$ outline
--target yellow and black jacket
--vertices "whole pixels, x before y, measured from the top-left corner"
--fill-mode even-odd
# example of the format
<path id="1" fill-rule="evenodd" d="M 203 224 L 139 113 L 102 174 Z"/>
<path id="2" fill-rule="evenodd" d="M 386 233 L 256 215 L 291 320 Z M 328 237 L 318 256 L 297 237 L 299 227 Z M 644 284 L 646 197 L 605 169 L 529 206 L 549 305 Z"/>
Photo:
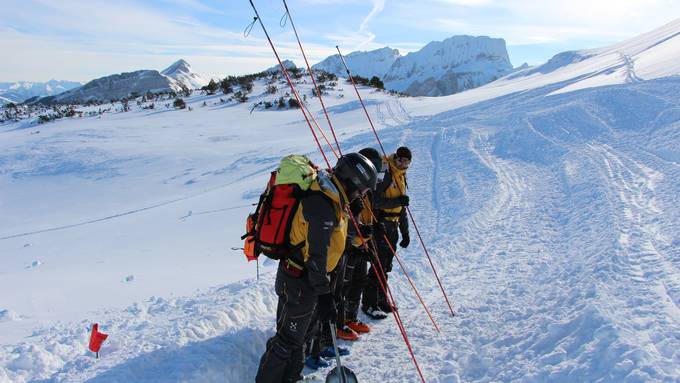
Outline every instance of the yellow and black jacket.
<path id="1" fill-rule="evenodd" d="M 402 233 L 408 232 L 408 220 L 406 216 L 406 210 L 401 204 L 400 196 L 406 195 L 407 186 L 406 177 L 406 170 L 401 170 L 397 168 L 395 161 L 394 155 L 389 155 L 386 159 L 388 167 L 382 180 L 377 185 L 373 200 L 374 211 L 379 221 L 384 222 L 398 222 Z"/>
<path id="2" fill-rule="evenodd" d="M 375 223 L 371 200 L 372 200 L 372 193 L 369 193 L 361 197 L 363 208 L 355 216 L 357 224 L 362 224 L 371 226 Z M 361 234 L 356 232 L 356 230 L 352 222 L 349 222 L 350 226 L 348 232 L 348 237 L 347 244 L 358 249 L 363 247 L 363 243 L 368 243 L 372 236 L 367 236 L 362 238 Z"/>
<path id="3" fill-rule="evenodd" d="M 292 222 L 290 232 L 290 239 L 291 247 L 298 249 L 297 254 L 283 262 L 292 262 L 292 266 L 304 269 L 303 275 L 317 294 L 325 294 L 330 292 L 328 273 L 335 269 L 344 250 L 348 226 L 348 218 L 344 210 L 347 200 L 347 196 L 337 180 L 326 172 L 319 172 L 317 178 L 301 200 Z"/>

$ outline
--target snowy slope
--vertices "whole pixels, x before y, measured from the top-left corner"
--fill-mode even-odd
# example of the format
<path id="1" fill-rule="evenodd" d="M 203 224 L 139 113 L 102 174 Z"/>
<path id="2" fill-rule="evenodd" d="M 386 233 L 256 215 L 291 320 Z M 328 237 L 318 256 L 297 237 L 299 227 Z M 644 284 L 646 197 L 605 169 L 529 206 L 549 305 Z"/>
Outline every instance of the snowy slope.
<path id="1" fill-rule="evenodd" d="M 392 277 L 394 292 L 417 359 L 428 382 L 497 381 L 556 382 L 668 382 L 680 380 L 680 207 L 680 78 L 668 77 L 560 92 L 569 82 L 532 74 L 541 85 L 532 86 L 516 77 L 515 91 L 508 91 L 510 79 L 496 81 L 507 86 L 468 91 L 481 101 L 457 108 L 458 97 L 410 99 L 392 97 L 366 89 L 361 89 L 387 151 L 405 143 L 415 152 L 409 179 L 412 211 L 458 315 L 452 319 L 417 242 L 399 253 L 443 332 L 437 335 L 396 264 Z M 238 246 L 245 216 L 279 157 L 289 152 L 306 152 L 322 163 L 299 111 L 256 108 L 250 115 L 252 104 L 279 96 L 286 88 L 278 82 L 279 95 L 266 95 L 264 82 L 259 82 L 247 104 L 221 103 L 218 96 L 194 96 L 187 100 L 193 111 L 140 110 L 35 126 L 22 122 L 0 125 L 0 258 L 0 290 L 14 293 L 0 296 L 0 381 L 82 381 L 251 382 L 266 339 L 274 332 L 273 265 L 263 265 L 260 281 L 253 280 L 254 270 L 232 246 Z M 419 380 L 393 319 L 373 324 L 375 330 L 350 346 L 352 354 L 345 360 L 363 382 L 415 382 Z M 342 82 L 325 98 L 345 152 L 376 144 L 349 86 Z M 110 336 L 97 361 L 86 351 L 87 327 L 96 320 Z M 316 100 L 307 96 L 320 124 L 324 121 Z M 303 95 L 311 91 L 300 79 Z"/>
<path id="2" fill-rule="evenodd" d="M 173 100 L 155 102 L 155 109 L 143 109 L 131 101 L 132 112 L 122 113 L 113 110 L 98 118 L 66 119 L 43 125 L 32 125 L 27 121 L 2 125 L 0 145 L 0 214 L 0 253 L 5 261 L 0 264 L 0 290 L 31 281 L 24 289 L 26 295 L 3 296 L 0 309 L 9 309 L 25 319 L 4 325 L 18 327 L 78 318 L 96 308 L 119 306 L 154 295 L 189 294 L 199 287 L 208 287 L 254 274 L 253 265 L 240 264 L 241 258 L 231 247 L 239 246 L 244 222 L 228 218 L 245 214 L 261 190 L 261 180 L 253 175 L 268 174 L 281 156 L 293 152 L 309 152 L 312 141 L 299 110 L 259 109 L 250 114 L 253 104 L 268 100 L 272 102 L 286 94 L 285 84 L 277 83 L 279 90 L 273 95 L 265 93 L 266 83 L 259 81 L 246 104 L 239 104 L 223 95 L 204 96 L 197 93 L 186 101 L 193 111 L 167 109 Z M 326 104 L 337 111 L 334 119 L 344 127 L 338 134 L 345 136 L 367 130 L 359 104 L 344 98 L 345 91 L 329 89 Z M 0 340 L 17 336 L 13 331 L 0 331 Z M 301 81 L 304 93 L 312 103 L 311 88 Z M 375 123 L 383 125 L 396 123 L 387 117 Z M 79 278 L 65 278 L 62 272 L 66 269 Z M 383 93 L 373 93 L 377 101 L 387 98 Z M 317 154 L 313 156 L 319 164 L 323 160 Z M 58 290 L 48 288 L 54 284 L 62 287 Z"/>
<path id="3" fill-rule="evenodd" d="M 426 103 L 413 99 L 407 102 L 410 111 L 415 115 L 421 114 L 429 115 L 487 100 L 498 97 L 555 84 L 555 94 L 598 86 L 620 84 L 680 75 L 680 18 L 655 30 L 612 46 L 593 50 L 560 53 L 543 65 L 516 72 L 484 86 L 466 91 L 464 94 L 458 94 L 431 100 Z"/>

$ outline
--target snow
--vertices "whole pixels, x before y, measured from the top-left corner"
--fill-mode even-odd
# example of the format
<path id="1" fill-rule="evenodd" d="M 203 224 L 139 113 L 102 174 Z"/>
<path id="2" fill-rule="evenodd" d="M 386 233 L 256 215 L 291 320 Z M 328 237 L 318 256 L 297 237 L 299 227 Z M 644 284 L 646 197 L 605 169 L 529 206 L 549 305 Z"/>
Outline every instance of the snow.
<path id="1" fill-rule="evenodd" d="M 405 104 L 413 115 L 430 115 L 503 96 L 548 86 L 554 87 L 554 94 L 563 93 L 600 86 L 613 85 L 680 75 L 680 61 L 676 59 L 680 54 L 680 18 L 655 30 L 609 47 L 575 52 L 564 52 L 557 55 L 547 63 L 540 66 L 514 72 L 498 80 L 478 88 L 469 90 L 464 93 L 441 97 L 423 102 L 417 99 L 408 99 Z"/>
<path id="2" fill-rule="evenodd" d="M 398 253 L 442 331 L 436 333 L 397 264 L 391 276 L 393 291 L 418 362 L 428 382 L 499 381 L 554 382 L 667 382 L 680 380 L 680 206 L 680 70 L 664 67 L 676 57 L 679 24 L 675 23 L 611 48 L 564 54 L 542 69 L 529 68 L 460 95 L 434 98 L 398 98 L 365 87 L 360 90 L 387 151 L 406 144 L 415 155 L 409 175 L 410 207 L 457 315 L 451 317 L 425 256 L 416 241 Z M 193 110 L 144 109 L 134 106 L 130 112 L 61 120 L 38 126 L 23 121 L 0 124 L 0 292 L 0 322 L 0 382 L 82 381 L 252 382 L 265 344 L 275 328 L 274 262 L 261 260 L 259 279 L 238 249 L 246 217 L 272 169 L 285 153 L 308 153 L 319 164 L 323 163 L 300 112 L 252 105 L 283 96 L 287 89 L 278 79 L 278 94 L 266 94 L 267 81 L 258 80 L 246 104 L 219 101 L 225 95 L 193 95 L 185 100 Z M 391 319 L 371 323 L 373 330 L 354 343 L 342 342 L 353 352 L 343 360 L 363 382 L 420 382 L 395 322 Z M 345 152 L 376 144 L 351 87 L 341 78 L 324 99 Z M 86 348 L 91 324 L 109 335 L 97 360 Z M 298 84 L 320 126 L 326 121 L 305 77 Z M 331 367 L 313 374 L 322 380 Z M 636 73 L 624 72 L 632 60 Z"/>

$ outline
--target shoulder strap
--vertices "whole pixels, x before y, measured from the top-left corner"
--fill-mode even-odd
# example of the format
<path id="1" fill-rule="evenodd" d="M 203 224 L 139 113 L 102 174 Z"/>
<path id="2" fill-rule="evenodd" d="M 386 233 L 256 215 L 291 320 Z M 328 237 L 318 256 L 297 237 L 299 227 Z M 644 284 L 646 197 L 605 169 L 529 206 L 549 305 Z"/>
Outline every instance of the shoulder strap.
<path id="1" fill-rule="evenodd" d="M 382 193 L 386 192 L 390 185 L 392 181 L 392 175 L 389 169 L 389 167 L 385 172 L 382 180 L 376 187 L 376 193 Z"/>

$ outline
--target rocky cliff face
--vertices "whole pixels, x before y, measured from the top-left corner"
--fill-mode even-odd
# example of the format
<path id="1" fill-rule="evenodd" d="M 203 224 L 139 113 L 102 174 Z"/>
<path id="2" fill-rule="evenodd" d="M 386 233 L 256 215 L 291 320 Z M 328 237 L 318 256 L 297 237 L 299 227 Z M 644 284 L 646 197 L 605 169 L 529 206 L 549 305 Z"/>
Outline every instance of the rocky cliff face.
<path id="1" fill-rule="evenodd" d="M 440 42 L 431 42 L 418 51 L 401 56 L 396 49 L 384 48 L 367 52 L 354 52 L 347 55 L 346 60 L 353 74 L 365 77 L 378 76 L 383 80 L 387 89 L 399 91 L 415 96 L 440 96 L 452 94 L 483 85 L 511 72 L 512 66 L 509 60 L 504 40 L 485 37 L 455 36 Z M 333 55 L 313 67 L 341 76 L 347 76 L 338 55 Z"/>
<path id="2" fill-rule="evenodd" d="M 369 78 L 376 75 L 382 79 L 396 61 L 401 57 L 398 50 L 387 47 L 371 51 L 360 51 L 349 53 L 344 57 L 353 74 Z M 321 70 L 341 76 L 346 77 L 346 71 L 338 54 L 336 54 L 325 59 L 319 63 L 312 66 L 313 69 Z"/>
<path id="3" fill-rule="evenodd" d="M 507 54 L 504 40 L 485 37 L 456 36 L 440 42 L 431 42 L 419 51 L 411 53 L 398 59 L 393 65 L 383 79 L 387 88 L 392 89 L 416 96 L 440 96 L 447 95 L 483 85 L 511 72 L 512 67 Z"/>

